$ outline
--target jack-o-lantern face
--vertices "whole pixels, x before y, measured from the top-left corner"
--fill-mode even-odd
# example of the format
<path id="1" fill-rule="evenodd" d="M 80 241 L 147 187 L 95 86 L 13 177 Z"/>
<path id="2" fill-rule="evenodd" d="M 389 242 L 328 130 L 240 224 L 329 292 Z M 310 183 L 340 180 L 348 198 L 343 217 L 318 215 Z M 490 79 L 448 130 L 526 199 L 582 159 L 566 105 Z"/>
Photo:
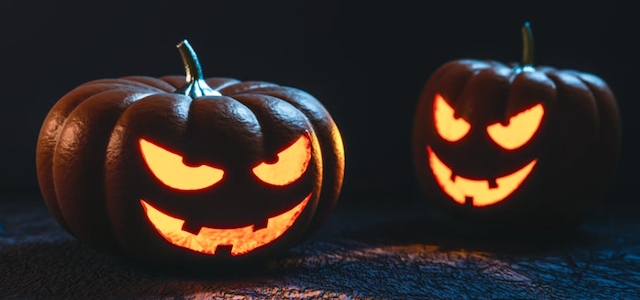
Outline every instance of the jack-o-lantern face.
<path id="1" fill-rule="evenodd" d="M 285 233 L 294 223 L 307 204 L 312 195 L 310 192 L 299 204 L 283 213 L 270 217 L 266 221 L 266 227 L 258 228 L 254 225 L 237 228 L 230 228 L 226 229 L 202 227 L 195 232 L 182 230 L 186 220 L 170 216 L 162 212 L 144 199 L 139 199 L 150 221 L 162 237 L 174 245 L 207 254 L 214 254 L 219 246 L 230 246 L 231 255 L 240 255 L 270 243 Z M 148 167 L 155 177 L 168 187 L 179 190 L 199 190 L 208 188 L 221 182 L 224 176 L 224 170 L 206 165 L 194 166 L 185 165 L 183 156 L 172 152 L 143 138 L 139 140 L 140 150 Z M 291 145 L 277 154 L 277 160 L 271 163 L 267 162 L 262 162 L 252 169 L 255 176 L 265 183 L 278 186 L 285 186 L 299 179 L 305 172 L 311 158 L 311 143 L 307 133 L 301 136 Z"/>
<path id="2" fill-rule="evenodd" d="M 469 219 L 493 224 L 503 228 L 537 229 L 577 225 L 585 213 L 600 199 L 612 175 L 617 159 L 620 136 L 619 117 L 615 99 L 605 82 L 593 75 L 570 70 L 559 70 L 549 67 L 533 67 L 531 33 L 527 24 L 523 29 L 525 44 L 524 58 L 521 64 L 506 65 L 498 62 L 466 59 L 452 61 L 440 67 L 431 75 L 422 91 L 415 113 L 412 142 L 415 171 L 423 192 L 428 199 L 453 214 Z"/>
<path id="3" fill-rule="evenodd" d="M 490 179 L 470 179 L 459 175 L 444 163 L 432 149 L 431 146 L 427 146 L 428 155 L 430 167 L 438 183 L 445 193 L 458 203 L 476 206 L 485 206 L 494 204 L 504 199 L 517 189 L 527 177 L 536 164 L 537 159 L 533 159 L 523 167 L 517 170 L 499 177 Z M 486 126 L 486 133 L 496 145 L 507 150 L 514 150 L 521 147 L 529 141 L 537 131 L 541 123 L 544 113 L 543 104 L 538 104 L 509 118 L 507 124 L 496 123 Z M 433 119 L 437 133 L 446 141 L 454 143 L 465 137 L 469 132 L 472 126 L 462 118 L 456 118 L 454 110 L 440 94 L 436 94 L 433 106 Z"/>
<path id="4" fill-rule="evenodd" d="M 178 46 L 188 76 L 167 76 L 159 78 L 136 76 L 114 79 L 101 79 L 83 84 L 60 99 L 49 113 L 41 129 L 37 151 L 38 178 L 43 196 L 51 213 L 62 226 L 80 240 L 98 249 L 132 258 L 136 261 L 161 266 L 192 268 L 256 260 L 279 254 L 310 236 L 325 222 L 336 203 L 341 188 L 344 171 L 344 152 L 339 130 L 330 115 L 318 100 L 302 90 L 259 81 L 242 82 L 231 78 L 204 78 L 193 48 L 185 41 Z"/>
<path id="5" fill-rule="evenodd" d="M 127 202 L 128 212 L 142 212 L 148 225 L 160 239 L 156 243 L 163 242 L 191 251 L 217 257 L 240 257 L 271 245 L 285 236 L 297 236 L 310 220 L 308 216 L 317 204 L 319 192 L 318 188 L 321 160 L 314 130 L 304 114 L 287 102 L 274 98 L 248 94 L 244 95 L 186 98 L 170 98 L 153 95 L 132 104 L 121 117 L 116 127 L 122 124 L 121 128 L 112 139 L 124 152 L 136 152 L 138 155 L 121 155 L 113 165 L 108 165 L 114 184 L 120 186 L 114 193 L 119 197 L 136 198 L 138 210 L 133 208 L 133 203 Z M 172 116 L 160 121 L 151 116 L 164 109 L 162 114 Z M 211 126 L 214 120 L 223 122 L 226 126 Z M 137 235 L 149 237 L 145 229 Z M 147 105 L 157 105 L 158 109 L 150 110 Z M 180 107 L 189 109 L 180 113 Z"/>

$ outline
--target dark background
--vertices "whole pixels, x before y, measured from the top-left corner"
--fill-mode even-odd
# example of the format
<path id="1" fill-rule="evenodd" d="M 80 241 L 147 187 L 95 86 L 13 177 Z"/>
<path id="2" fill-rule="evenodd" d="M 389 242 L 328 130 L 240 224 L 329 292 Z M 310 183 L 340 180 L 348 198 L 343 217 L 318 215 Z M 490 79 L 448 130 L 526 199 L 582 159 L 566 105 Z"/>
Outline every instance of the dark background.
<path id="1" fill-rule="evenodd" d="M 450 60 L 461 58 L 492 59 L 507 62 L 519 60 L 522 52 L 520 28 L 526 20 L 531 23 L 535 37 L 536 63 L 594 73 L 606 81 L 617 96 L 623 122 L 623 144 L 619 168 L 610 190 L 610 201 L 634 202 L 638 147 L 634 139 L 639 126 L 636 120 L 639 57 L 637 16 L 630 1 L 450 1 L 273 1 L 79 1 L 71 2 L 2 0 L 0 4 L 0 77 L 2 84 L 0 125 L 4 136 L 0 141 L 0 191 L 38 192 L 35 164 L 35 149 L 40 126 L 48 111 L 59 98 L 79 84 L 94 79 L 138 75 L 158 76 L 184 73 L 180 57 L 174 46 L 187 37 L 198 53 L 206 76 L 233 77 L 242 80 L 262 80 L 300 88 L 316 96 L 332 114 L 342 132 L 346 149 L 347 163 L 343 202 L 383 198 L 387 201 L 407 201 L 418 194 L 411 164 L 410 139 L 413 111 L 423 84 L 437 67 Z M 398 195 L 391 198 L 379 195 Z"/>

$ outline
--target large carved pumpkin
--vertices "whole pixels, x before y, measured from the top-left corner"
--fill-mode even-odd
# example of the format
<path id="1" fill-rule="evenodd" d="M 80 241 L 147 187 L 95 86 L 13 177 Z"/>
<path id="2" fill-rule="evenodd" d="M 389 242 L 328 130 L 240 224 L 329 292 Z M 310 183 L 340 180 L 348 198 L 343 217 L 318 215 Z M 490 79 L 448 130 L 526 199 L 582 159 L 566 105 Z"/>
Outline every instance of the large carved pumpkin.
<path id="1" fill-rule="evenodd" d="M 78 239 L 100 249 L 123 254 L 138 261 L 161 265 L 189 265 L 252 260 L 280 253 L 307 237 L 324 222 L 336 203 L 342 182 L 344 167 L 344 155 L 341 137 L 334 121 L 319 101 L 302 90 L 264 82 L 243 82 L 227 78 L 209 78 L 204 81 L 194 50 L 184 41 L 178 46 L 188 75 L 156 78 L 138 76 L 96 80 L 81 85 L 62 97 L 50 111 L 43 124 L 37 146 L 37 168 L 40 187 L 48 208 L 59 223 Z"/>
<path id="2" fill-rule="evenodd" d="M 603 195 L 613 174 L 619 151 L 620 137 L 619 113 L 614 95 L 603 80 L 594 75 L 575 71 L 533 66 L 531 33 L 528 24 L 523 29 L 525 44 L 524 60 L 522 64 L 508 66 L 498 62 L 467 59 L 452 61 L 440 67 L 429 79 L 421 94 L 415 114 L 413 137 L 413 153 L 415 170 L 424 194 L 434 203 L 454 214 L 470 220 L 492 223 L 505 228 L 574 228 Z"/>

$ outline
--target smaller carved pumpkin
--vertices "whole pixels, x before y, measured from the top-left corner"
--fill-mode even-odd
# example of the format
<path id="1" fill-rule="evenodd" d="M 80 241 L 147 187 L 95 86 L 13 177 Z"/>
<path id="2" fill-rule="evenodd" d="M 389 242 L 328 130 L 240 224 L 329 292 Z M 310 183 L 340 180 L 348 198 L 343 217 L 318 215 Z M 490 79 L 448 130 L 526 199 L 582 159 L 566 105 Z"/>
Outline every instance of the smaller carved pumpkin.
<path id="1" fill-rule="evenodd" d="M 468 219 L 496 224 L 505 228 L 522 228 L 537 229 L 554 227 L 573 228 L 603 195 L 613 174 L 619 151 L 620 137 L 619 113 L 614 95 L 604 81 L 594 75 L 575 71 L 533 66 L 533 46 L 530 28 L 527 22 L 523 28 L 524 46 L 523 64 L 508 66 L 498 62 L 467 59 L 452 61 L 440 67 L 429 79 L 421 94 L 415 114 L 413 133 L 413 153 L 415 170 L 420 184 L 427 199 L 454 214 Z"/>
<path id="2" fill-rule="evenodd" d="M 342 142 L 337 126 L 320 102 L 304 91 L 265 82 L 243 82 L 228 78 L 203 78 L 196 54 L 186 40 L 177 46 L 184 60 L 187 76 L 144 77 L 140 76 L 96 80 L 77 87 L 57 102 L 44 121 L 37 146 L 37 168 L 40 187 L 49 210 L 61 225 L 80 240 L 100 249 L 122 254 L 139 261 L 161 266 L 197 267 L 208 264 L 231 263 L 262 258 L 280 253 L 312 234 L 326 219 L 336 203 L 341 188 L 344 169 L 344 154 Z"/>

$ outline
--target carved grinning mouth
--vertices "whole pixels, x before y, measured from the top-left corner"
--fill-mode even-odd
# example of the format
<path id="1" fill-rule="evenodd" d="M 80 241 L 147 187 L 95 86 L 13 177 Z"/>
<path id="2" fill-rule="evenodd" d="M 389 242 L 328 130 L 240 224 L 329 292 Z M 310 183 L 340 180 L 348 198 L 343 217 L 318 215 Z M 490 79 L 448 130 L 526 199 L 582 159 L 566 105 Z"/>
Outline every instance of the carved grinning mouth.
<path id="1" fill-rule="evenodd" d="M 252 225 L 240 228 L 226 229 L 221 229 L 204 227 L 196 234 L 183 230 L 185 220 L 173 217 L 163 213 L 142 199 L 140 201 L 145 211 L 148 218 L 163 238 L 174 245 L 202 253 L 213 255 L 215 254 L 219 246 L 231 246 L 230 251 L 232 256 L 236 256 L 245 254 L 257 248 L 270 243 L 284 234 L 295 222 L 306 206 L 312 194 L 311 193 L 295 207 L 288 211 L 276 216 L 269 218 L 266 226 Z M 258 230 L 255 226 L 262 227 Z"/>
<path id="2" fill-rule="evenodd" d="M 474 180 L 455 175 L 449 167 L 440 160 L 430 146 L 427 146 L 430 167 L 438 183 L 443 190 L 458 203 L 463 204 L 470 204 L 474 206 L 479 207 L 491 205 L 501 201 L 515 191 L 528 176 L 537 162 L 536 158 L 520 169 L 510 174 L 496 179 L 490 183 L 489 180 Z"/>

